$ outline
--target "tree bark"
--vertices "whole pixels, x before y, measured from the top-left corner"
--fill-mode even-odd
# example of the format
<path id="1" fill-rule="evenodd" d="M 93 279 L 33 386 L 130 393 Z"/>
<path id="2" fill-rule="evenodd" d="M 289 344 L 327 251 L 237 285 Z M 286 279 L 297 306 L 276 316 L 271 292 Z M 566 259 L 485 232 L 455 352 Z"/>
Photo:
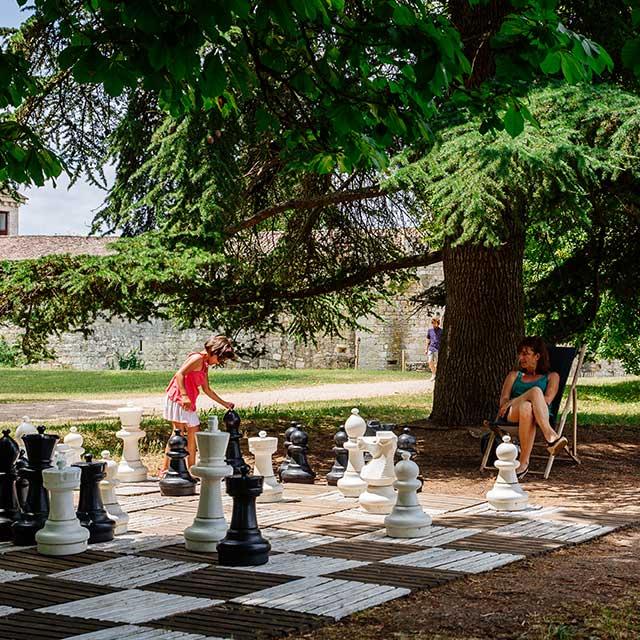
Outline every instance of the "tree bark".
<path id="1" fill-rule="evenodd" d="M 524 302 L 522 278 L 524 234 L 515 234 L 499 249 L 468 245 L 457 247 L 446 246 L 443 252 L 443 261 L 446 290 L 446 310 L 431 419 L 434 423 L 448 426 L 479 425 L 481 420 L 495 417 L 502 381 L 515 362 L 516 346 L 524 331 Z"/>

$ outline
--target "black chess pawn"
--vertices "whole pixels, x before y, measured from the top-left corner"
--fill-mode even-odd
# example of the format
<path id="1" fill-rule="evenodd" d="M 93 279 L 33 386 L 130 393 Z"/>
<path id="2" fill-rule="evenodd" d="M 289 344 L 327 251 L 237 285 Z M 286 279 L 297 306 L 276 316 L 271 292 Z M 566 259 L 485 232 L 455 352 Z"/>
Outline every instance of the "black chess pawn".
<path id="1" fill-rule="evenodd" d="M 59 435 L 45 434 L 45 426 L 38 426 L 37 433 L 25 435 L 23 439 L 29 464 L 19 470 L 19 477 L 28 482 L 28 491 L 22 507 L 22 512 L 12 526 L 12 531 L 15 544 L 20 545 L 35 545 L 35 535 L 44 525 L 49 513 L 49 500 L 47 491 L 43 485 L 42 471 L 52 466 L 51 457 Z"/>
<path id="2" fill-rule="evenodd" d="M 15 486 L 20 510 L 24 510 L 24 506 L 26 502 L 27 498 L 29 485 L 28 480 L 25 474 L 21 474 L 20 470 L 28 467 L 28 462 L 25 450 L 20 448 L 19 456 L 15 466 L 16 470 L 17 478 Z"/>
<path id="3" fill-rule="evenodd" d="M 377 432 L 383 428 L 380 421 L 376 419 L 366 421 L 367 426 L 364 436 L 376 436 Z"/>
<path id="4" fill-rule="evenodd" d="M 308 446 L 308 435 L 302 429 L 295 429 L 290 436 L 291 444 L 289 451 L 291 461 L 282 475 L 282 482 L 300 483 L 305 484 L 313 484 L 315 478 L 315 474 L 312 470 L 307 460 Z"/>
<path id="5" fill-rule="evenodd" d="M 411 459 L 414 459 L 417 453 L 417 439 L 411 432 L 410 427 L 404 427 L 400 436 L 398 436 L 395 458 L 396 462 L 401 460 L 402 451 L 408 451 L 411 455 Z"/>
<path id="6" fill-rule="evenodd" d="M 345 471 L 348 463 L 348 450 L 344 448 L 344 444 L 348 441 L 348 437 L 342 425 L 334 437 L 335 446 L 333 447 L 333 451 L 335 458 L 334 464 L 326 477 L 328 484 L 333 486 L 337 485 L 338 480 L 343 477 Z"/>
<path id="7" fill-rule="evenodd" d="M 0 541 L 7 541 L 12 539 L 12 523 L 17 520 L 19 512 L 19 505 L 17 497 L 15 484 L 16 480 L 16 471 L 15 464 L 19 454 L 19 448 L 17 444 L 10 436 L 10 430 L 3 430 L 3 435 L 0 439 Z"/>
<path id="8" fill-rule="evenodd" d="M 167 455 L 170 461 L 168 469 L 164 477 L 160 480 L 159 485 L 161 494 L 165 496 L 186 496 L 195 495 L 196 491 L 196 480 L 189 472 L 186 461 L 188 455 L 187 444 L 187 440 L 182 434 L 180 430 L 176 429 L 168 442 L 168 449 Z"/>
<path id="9" fill-rule="evenodd" d="M 233 498 L 233 508 L 230 526 L 224 539 L 217 545 L 218 563 L 223 566 L 255 566 L 267 563 L 271 544 L 263 538 L 258 527 L 256 508 L 256 499 L 262 492 L 264 478 L 260 476 L 248 476 L 250 469 L 247 464 L 240 466 L 239 473 L 225 478 L 227 494 Z"/>
<path id="10" fill-rule="evenodd" d="M 234 470 L 234 474 L 238 474 L 241 467 L 245 464 L 240 447 L 241 434 L 239 429 L 241 420 L 237 412 L 233 410 L 228 410 L 223 417 L 223 422 L 225 426 L 225 430 L 229 433 L 229 440 L 226 451 L 225 460 L 226 464 L 232 466 Z"/>
<path id="11" fill-rule="evenodd" d="M 76 514 L 82 526 L 88 529 L 90 534 L 88 542 L 93 543 L 105 542 L 113 540 L 116 522 L 109 518 L 103 504 L 100 488 L 100 483 L 106 476 L 106 461 L 92 461 L 92 454 L 85 454 L 83 462 L 72 465 L 81 468 L 79 503 Z"/>
<path id="12" fill-rule="evenodd" d="M 291 461 L 291 458 L 289 452 L 289 448 L 291 445 L 290 437 L 293 432 L 301 426 L 297 421 L 292 421 L 287 429 L 284 434 L 284 443 L 283 445 L 285 454 L 285 458 L 281 464 L 278 470 L 278 477 L 281 482 L 282 480 L 282 474 L 287 468 Z"/>

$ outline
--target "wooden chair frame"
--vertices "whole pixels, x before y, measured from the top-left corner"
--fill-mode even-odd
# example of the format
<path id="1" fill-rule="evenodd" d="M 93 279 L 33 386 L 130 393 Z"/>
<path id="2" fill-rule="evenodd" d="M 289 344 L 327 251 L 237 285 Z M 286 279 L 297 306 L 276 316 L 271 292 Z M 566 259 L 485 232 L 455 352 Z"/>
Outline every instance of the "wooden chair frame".
<path id="1" fill-rule="evenodd" d="M 560 420 L 555 427 L 559 436 L 563 435 L 569 414 L 572 415 L 572 434 L 571 443 L 561 452 L 567 454 L 567 458 L 558 458 L 562 461 L 571 461 L 581 465 L 577 450 L 578 434 L 577 391 L 577 382 L 587 347 L 583 345 L 577 353 L 577 364 L 573 373 L 568 395 L 565 401 Z M 493 466 L 488 464 L 488 459 L 497 435 L 501 434 L 518 435 L 518 425 L 500 425 L 492 428 L 480 467 L 480 471 L 495 470 Z M 544 479 L 548 479 L 554 462 L 558 457 L 547 453 L 547 455 L 533 454 L 531 458 L 547 460 L 544 471 L 529 470 L 529 474 L 542 474 Z M 545 442 L 534 442 L 534 448 L 547 447 Z"/>

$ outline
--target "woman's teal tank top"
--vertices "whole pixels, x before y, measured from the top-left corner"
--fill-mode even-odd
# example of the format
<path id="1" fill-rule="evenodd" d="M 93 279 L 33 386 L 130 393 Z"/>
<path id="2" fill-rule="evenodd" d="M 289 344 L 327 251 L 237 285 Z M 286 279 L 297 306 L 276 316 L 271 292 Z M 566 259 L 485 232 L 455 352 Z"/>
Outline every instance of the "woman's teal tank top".
<path id="1" fill-rule="evenodd" d="M 511 389 L 510 399 L 513 399 L 523 394 L 530 389 L 537 386 L 545 393 L 548 385 L 548 375 L 544 374 L 541 378 L 531 382 L 525 382 L 522 380 L 523 372 L 519 371 Z"/>

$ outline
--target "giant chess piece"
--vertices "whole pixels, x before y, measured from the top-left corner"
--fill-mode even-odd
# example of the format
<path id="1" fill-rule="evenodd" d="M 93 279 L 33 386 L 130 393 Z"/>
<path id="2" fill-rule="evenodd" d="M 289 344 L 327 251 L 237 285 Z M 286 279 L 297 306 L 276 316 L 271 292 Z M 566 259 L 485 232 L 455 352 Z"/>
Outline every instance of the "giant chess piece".
<path id="1" fill-rule="evenodd" d="M 15 464 L 19 455 L 19 449 L 18 445 L 10 436 L 10 430 L 3 430 L 3 435 L 0 439 L 0 541 L 7 541 L 12 539 L 12 524 L 17 520 L 19 512 L 19 505 L 16 490 L 16 469 Z"/>
<path id="2" fill-rule="evenodd" d="M 417 439 L 411 432 L 410 427 L 404 427 L 400 436 L 398 436 L 397 444 L 397 448 L 395 456 L 396 462 L 399 462 L 402 458 L 402 452 L 406 451 L 409 452 L 411 460 L 415 459 L 417 452 Z"/>
<path id="3" fill-rule="evenodd" d="M 223 417 L 223 421 L 226 431 L 229 435 L 229 441 L 227 447 L 225 459 L 226 464 L 232 466 L 235 474 L 240 473 L 240 469 L 245 463 L 242 454 L 240 444 L 241 437 L 240 428 L 241 419 L 236 411 L 232 410 L 228 410 Z"/>
<path id="4" fill-rule="evenodd" d="M 92 454 L 85 454 L 85 461 L 72 465 L 81 469 L 79 501 L 76 514 L 82 526 L 89 530 L 89 543 L 107 542 L 114 539 L 115 521 L 109 518 L 103 504 L 99 484 L 105 477 L 106 462 L 92 461 Z"/>
<path id="5" fill-rule="evenodd" d="M 504 511 L 520 511 L 527 508 L 528 500 L 528 493 L 524 491 L 518 482 L 515 470 L 519 464 L 517 460 L 518 451 L 515 445 L 511 443 L 511 438 L 507 435 L 502 437 L 503 442 L 496 449 L 497 460 L 494 465 L 498 470 L 498 475 L 492 489 L 487 492 L 486 497 L 489 504 L 493 509 Z"/>
<path id="6" fill-rule="evenodd" d="M 63 450 L 70 464 L 73 464 L 82 462 L 85 451 L 83 447 L 83 437 L 79 432 L 77 427 L 74 426 L 70 428 L 70 432 L 63 438 L 63 443 L 67 448 Z"/>
<path id="7" fill-rule="evenodd" d="M 217 417 L 213 416 L 208 422 L 208 429 L 197 433 L 196 437 L 200 454 L 200 459 L 198 464 L 191 467 L 190 471 L 202 480 L 197 514 L 192 525 L 184 530 L 185 545 L 188 550 L 199 552 L 215 552 L 217 543 L 224 538 L 227 528 L 222 501 L 221 480 L 233 474 L 234 468 L 224 462 L 224 458 L 229 439 L 229 434 L 218 429 Z"/>
<path id="8" fill-rule="evenodd" d="M 15 464 L 17 479 L 15 484 L 19 507 L 22 512 L 27 500 L 29 485 L 27 475 L 21 472 L 22 469 L 26 469 L 29 463 L 27 459 L 25 450 L 21 448 L 20 450 L 18 459 Z"/>
<path id="9" fill-rule="evenodd" d="M 23 505 L 21 514 L 12 526 L 14 540 L 16 545 L 35 545 L 35 535 L 44 525 L 49 513 L 49 501 L 47 492 L 44 487 L 42 474 L 44 470 L 51 467 L 51 457 L 59 436 L 51 434 L 44 434 L 45 426 L 39 426 L 36 433 L 23 436 L 29 465 L 18 470 L 21 477 L 28 483 L 28 492 Z"/>
<path id="10" fill-rule="evenodd" d="M 282 485 L 278 483 L 273 471 L 272 455 L 276 452 L 278 444 L 278 437 L 267 437 L 266 431 L 260 431 L 257 437 L 252 437 L 248 439 L 249 449 L 254 456 L 255 461 L 253 475 L 264 477 L 262 494 L 257 499 L 258 503 L 280 502 L 283 498 L 283 489 Z"/>
<path id="11" fill-rule="evenodd" d="M 344 445 L 348 452 L 348 461 L 347 468 L 342 478 L 338 480 L 337 487 L 341 494 L 346 497 L 357 498 L 366 488 L 366 482 L 360 477 L 360 473 L 364 465 L 363 452 L 358 446 L 358 439 L 363 436 L 366 430 L 366 423 L 359 414 L 359 409 L 353 408 L 350 416 L 345 423 L 345 430 L 349 439 Z"/>
<path id="12" fill-rule="evenodd" d="M 159 482 L 160 491 L 163 496 L 188 496 L 195 495 L 196 491 L 196 481 L 191 475 L 187 467 L 186 458 L 188 457 L 187 444 L 187 440 L 182 434 L 180 430 L 176 429 L 168 442 L 168 451 L 166 455 L 170 458 L 169 467 L 165 475 Z"/>
<path id="13" fill-rule="evenodd" d="M 249 465 L 243 465 L 240 469 L 240 473 L 226 478 L 227 493 L 233 498 L 233 507 L 231 523 L 225 538 L 217 545 L 218 563 L 223 566 L 255 566 L 267 563 L 271 544 L 263 538 L 258 527 L 256 511 L 256 499 L 262 491 L 263 478 L 259 476 L 249 476 Z"/>
<path id="14" fill-rule="evenodd" d="M 335 446 L 332 448 L 335 459 L 333 466 L 326 476 L 327 483 L 332 486 L 337 485 L 338 480 L 344 476 L 348 462 L 348 451 L 343 447 L 348 440 L 347 434 L 342 425 L 334 437 Z"/>
<path id="15" fill-rule="evenodd" d="M 394 456 L 397 444 L 397 435 L 391 431 L 378 431 L 376 436 L 368 437 L 361 437 L 358 441 L 359 448 L 371 452 L 372 460 L 364 466 L 360 474 L 362 480 L 367 483 L 367 488 L 359 497 L 359 505 L 368 512 L 378 514 L 390 514 L 396 501 L 397 495 L 393 487 L 395 479 L 394 462 Z"/>
<path id="16" fill-rule="evenodd" d="M 282 475 L 282 482 L 287 483 L 314 484 L 315 474 L 309 464 L 307 456 L 308 452 L 308 437 L 307 433 L 300 429 L 296 429 L 290 436 L 291 444 L 289 451 L 291 461 L 285 470 Z"/>
<path id="17" fill-rule="evenodd" d="M 417 492 L 422 484 L 418 478 L 419 468 L 417 464 L 410 459 L 409 451 L 402 451 L 401 456 L 402 460 L 395 465 L 396 480 L 393 485 L 397 492 L 397 500 L 390 514 L 386 516 L 384 521 L 387 536 L 402 538 L 415 538 L 427 535 L 432 521 L 430 516 L 424 512 L 417 499 Z"/>
<path id="18" fill-rule="evenodd" d="M 148 470 L 146 466 L 141 462 L 138 441 L 145 437 L 146 433 L 139 427 L 142 419 L 143 407 L 129 405 L 117 409 L 122 428 L 116 434 L 117 437 L 123 440 L 123 452 L 121 460 L 119 464 L 117 476 L 120 481 L 124 483 L 137 482 L 142 482 L 147 480 Z"/>
<path id="19" fill-rule="evenodd" d="M 23 416 L 22 421 L 18 427 L 16 428 L 15 439 L 20 449 L 24 449 L 25 447 L 23 440 L 23 436 L 31 434 L 36 434 L 37 430 L 35 426 L 30 422 L 30 418 L 27 416 Z"/>
<path id="20" fill-rule="evenodd" d="M 66 466 L 66 458 L 59 453 L 54 467 L 43 470 L 43 484 L 50 494 L 50 505 L 49 516 L 43 528 L 36 533 L 37 551 L 43 555 L 54 556 L 65 556 L 80 553 L 86 551 L 89 537 L 89 531 L 81 525 L 74 509 L 73 491 L 79 487 L 81 472 L 80 468 Z"/>
<path id="21" fill-rule="evenodd" d="M 282 475 L 290 463 L 291 459 L 289 452 L 289 448 L 291 445 L 290 437 L 293 432 L 301 426 L 299 422 L 292 421 L 287 429 L 284 434 L 284 442 L 283 446 L 284 448 L 285 458 L 281 464 L 278 470 L 278 477 L 282 482 Z"/>
<path id="22" fill-rule="evenodd" d="M 101 452 L 102 458 L 102 462 L 105 462 L 105 478 L 99 483 L 103 504 L 109 518 L 115 521 L 114 535 L 120 535 L 126 533 L 128 529 L 129 515 L 121 508 L 116 495 L 115 490 L 120 482 L 117 478 L 118 464 L 112 459 L 109 451 L 105 450 Z"/>

